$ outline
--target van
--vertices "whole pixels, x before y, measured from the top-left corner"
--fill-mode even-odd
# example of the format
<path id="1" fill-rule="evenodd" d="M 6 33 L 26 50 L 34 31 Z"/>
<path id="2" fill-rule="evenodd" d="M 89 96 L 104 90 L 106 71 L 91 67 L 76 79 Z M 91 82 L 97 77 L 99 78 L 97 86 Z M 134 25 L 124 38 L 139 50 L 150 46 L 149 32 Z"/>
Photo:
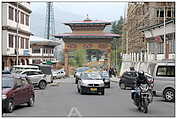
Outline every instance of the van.
<path id="1" fill-rule="evenodd" d="M 154 68 L 153 74 L 154 82 L 154 87 L 153 91 L 155 95 L 160 96 L 161 96 L 167 101 L 171 102 L 175 100 L 175 62 L 165 61 L 160 62 L 156 63 L 155 67 Z"/>

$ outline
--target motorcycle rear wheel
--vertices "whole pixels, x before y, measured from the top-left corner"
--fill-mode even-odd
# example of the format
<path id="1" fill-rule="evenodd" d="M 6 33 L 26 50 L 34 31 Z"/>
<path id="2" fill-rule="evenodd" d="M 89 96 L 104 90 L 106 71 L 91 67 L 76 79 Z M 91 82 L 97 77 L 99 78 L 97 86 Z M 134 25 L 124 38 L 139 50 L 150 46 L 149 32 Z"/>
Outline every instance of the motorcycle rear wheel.
<path id="1" fill-rule="evenodd" d="M 148 113 L 148 103 L 146 99 L 144 102 L 143 100 L 142 110 L 144 113 Z"/>

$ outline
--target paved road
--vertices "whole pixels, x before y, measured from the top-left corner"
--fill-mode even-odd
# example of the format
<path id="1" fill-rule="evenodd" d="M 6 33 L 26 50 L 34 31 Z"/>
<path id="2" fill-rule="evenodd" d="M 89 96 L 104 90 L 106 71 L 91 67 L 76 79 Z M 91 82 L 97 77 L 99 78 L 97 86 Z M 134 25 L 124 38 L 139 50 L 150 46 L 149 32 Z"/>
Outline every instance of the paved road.
<path id="1" fill-rule="evenodd" d="M 130 90 L 120 90 L 117 83 L 113 82 L 111 84 L 111 88 L 105 90 L 105 94 L 104 96 L 98 95 L 81 95 L 77 92 L 76 85 L 74 82 L 73 78 L 69 78 L 65 79 L 60 79 L 58 82 L 60 83 L 55 83 L 54 85 L 48 86 L 45 90 L 41 90 L 35 89 L 36 95 L 36 99 L 34 107 L 27 107 L 24 105 L 18 106 L 14 112 L 10 114 L 4 114 L 4 116 L 127 116 L 125 117 L 132 116 L 167 116 L 167 117 L 171 116 L 175 116 L 175 103 L 171 103 L 165 102 L 159 97 L 155 97 L 153 102 L 149 107 L 149 113 L 147 114 L 137 111 L 137 109 L 130 98 Z"/>

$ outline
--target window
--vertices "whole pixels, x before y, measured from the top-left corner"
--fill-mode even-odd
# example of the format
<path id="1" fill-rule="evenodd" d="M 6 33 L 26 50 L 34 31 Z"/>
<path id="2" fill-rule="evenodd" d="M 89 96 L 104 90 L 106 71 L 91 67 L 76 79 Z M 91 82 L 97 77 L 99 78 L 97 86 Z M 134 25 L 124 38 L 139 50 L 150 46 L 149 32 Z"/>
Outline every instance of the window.
<path id="1" fill-rule="evenodd" d="M 13 20 L 14 12 L 13 14 L 14 8 L 10 6 L 9 7 L 9 19 L 12 20 Z"/>
<path id="2" fill-rule="evenodd" d="M 29 49 L 29 39 L 28 38 L 24 41 L 26 41 L 25 44 L 25 49 Z"/>
<path id="3" fill-rule="evenodd" d="M 160 17 L 164 17 L 164 10 L 160 10 Z"/>
<path id="4" fill-rule="evenodd" d="M 29 15 L 26 15 L 26 25 L 29 26 Z"/>
<path id="5" fill-rule="evenodd" d="M 32 53 L 40 53 L 40 48 L 32 48 Z"/>
<path id="6" fill-rule="evenodd" d="M 25 13 L 21 12 L 21 22 L 19 23 L 24 24 L 24 14 Z"/>
<path id="7" fill-rule="evenodd" d="M 15 22 L 18 22 L 19 18 L 19 16 L 16 8 L 15 11 Z"/>
<path id="8" fill-rule="evenodd" d="M 158 66 L 157 73 L 156 74 L 157 76 L 166 77 L 175 77 L 175 66 Z"/>
<path id="9" fill-rule="evenodd" d="M 164 47 L 163 43 L 159 43 L 157 44 L 158 46 L 158 54 L 163 54 L 164 52 Z"/>
<path id="10" fill-rule="evenodd" d="M 23 50 L 24 46 L 24 38 L 21 38 L 21 47 Z"/>
<path id="11" fill-rule="evenodd" d="M 12 48 L 13 48 L 13 35 L 9 34 L 9 47 Z"/>

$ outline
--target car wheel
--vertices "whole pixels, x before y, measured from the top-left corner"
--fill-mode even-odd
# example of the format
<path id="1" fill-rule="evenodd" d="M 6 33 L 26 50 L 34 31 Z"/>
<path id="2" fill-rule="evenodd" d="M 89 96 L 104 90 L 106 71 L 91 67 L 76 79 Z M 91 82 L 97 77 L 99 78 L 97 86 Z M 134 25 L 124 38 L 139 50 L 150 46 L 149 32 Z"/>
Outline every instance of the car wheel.
<path id="1" fill-rule="evenodd" d="M 110 88 L 110 84 L 109 83 L 108 88 Z"/>
<path id="2" fill-rule="evenodd" d="M 38 86 L 39 86 L 40 89 L 45 89 L 47 85 L 48 84 L 44 81 L 40 81 Z"/>
<path id="3" fill-rule="evenodd" d="M 5 111 L 8 113 L 12 113 L 14 108 L 14 104 L 13 100 L 9 100 Z"/>
<path id="4" fill-rule="evenodd" d="M 175 93 L 174 89 L 167 89 L 164 91 L 164 95 L 165 101 L 171 102 L 175 100 Z"/>
<path id="5" fill-rule="evenodd" d="M 75 84 L 79 83 L 78 82 L 77 78 L 76 80 L 75 78 Z"/>
<path id="6" fill-rule="evenodd" d="M 77 87 L 78 93 L 80 93 L 80 89 L 78 88 Z"/>
<path id="7" fill-rule="evenodd" d="M 28 106 L 31 107 L 34 105 L 34 96 L 32 96 L 29 100 L 29 102 L 27 102 Z"/>
<path id="8" fill-rule="evenodd" d="M 124 83 L 121 83 L 120 86 L 121 89 L 126 89 L 126 87 Z"/>
<path id="9" fill-rule="evenodd" d="M 101 93 L 101 95 L 104 95 L 104 88 Z"/>
<path id="10" fill-rule="evenodd" d="M 80 94 L 83 95 L 84 93 L 83 89 L 81 87 L 80 89 Z"/>

